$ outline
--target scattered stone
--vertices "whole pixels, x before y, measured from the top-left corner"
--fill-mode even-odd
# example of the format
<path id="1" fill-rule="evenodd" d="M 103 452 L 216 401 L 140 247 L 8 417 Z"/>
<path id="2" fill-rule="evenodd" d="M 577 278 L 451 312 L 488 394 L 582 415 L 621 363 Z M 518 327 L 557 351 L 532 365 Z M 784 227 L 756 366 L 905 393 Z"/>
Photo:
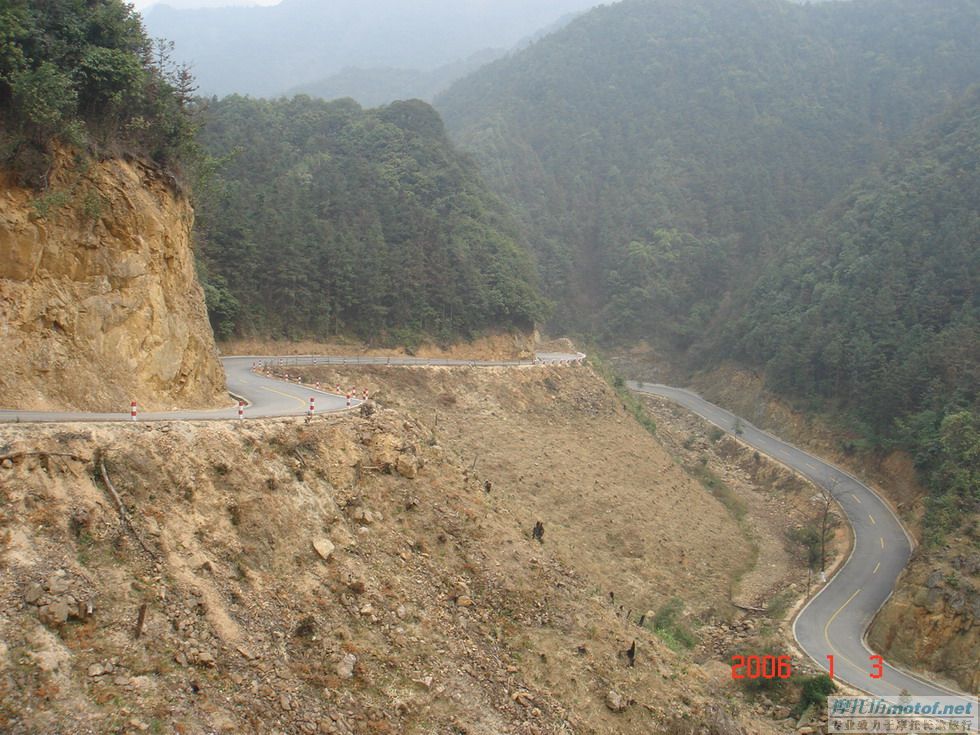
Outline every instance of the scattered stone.
<path id="1" fill-rule="evenodd" d="M 349 548 L 356 545 L 356 540 L 343 524 L 337 524 L 330 530 L 330 537 L 335 546 L 341 548 Z"/>
<path id="2" fill-rule="evenodd" d="M 624 697 L 614 690 L 610 690 L 606 695 L 605 700 L 605 705 L 610 711 L 618 713 L 625 711 L 628 706 L 628 702 Z"/>
<path id="3" fill-rule="evenodd" d="M 409 479 L 415 479 L 418 474 L 418 463 L 416 457 L 406 454 L 400 454 L 396 463 L 396 471 L 403 477 Z"/>
<path id="4" fill-rule="evenodd" d="M 334 551 L 335 547 L 333 543 L 329 540 L 321 538 L 313 541 L 313 546 L 318 555 L 324 560 L 329 560 Z"/>
<path id="5" fill-rule="evenodd" d="M 530 707 L 533 703 L 533 696 L 527 691 L 520 690 L 515 692 L 511 695 L 511 699 L 525 707 Z"/>
<path id="6" fill-rule="evenodd" d="M 457 598 L 456 602 L 457 606 L 462 607 L 471 607 L 475 604 L 471 597 L 464 595 L 462 595 Z"/>
<path id="7" fill-rule="evenodd" d="M 226 711 L 218 710 L 212 714 L 211 718 L 212 728 L 218 732 L 232 732 L 236 730 L 237 726 L 235 721 Z"/>
<path id="8" fill-rule="evenodd" d="M 59 575 L 54 575 L 48 579 L 46 586 L 48 593 L 55 595 L 59 595 L 67 592 L 69 588 L 68 580 Z"/>
<path id="9" fill-rule="evenodd" d="M 355 655 L 347 653 L 336 667 L 336 672 L 339 677 L 343 679 L 350 679 L 353 677 L 357 659 Z"/>
<path id="10" fill-rule="evenodd" d="M 48 605 L 41 607 L 39 611 L 39 616 L 43 624 L 51 626 L 58 626 L 67 622 L 70 611 L 68 604 L 62 600 L 58 600 Z"/>
<path id="11" fill-rule="evenodd" d="M 347 584 L 348 588 L 355 594 L 363 594 L 366 589 L 366 583 L 364 579 L 359 577 L 353 577 L 353 576 L 348 579 Z"/>
<path id="12" fill-rule="evenodd" d="M 88 666 L 88 677 L 98 677 L 104 675 L 106 672 L 105 667 L 100 663 L 96 663 Z"/>
<path id="13" fill-rule="evenodd" d="M 783 720 L 789 718 L 791 714 L 791 709 L 788 707 L 776 707 L 773 712 L 773 718 L 776 720 Z"/>
<path id="14" fill-rule="evenodd" d="M 44 593 L 43 587 L 39 584 L 36 583 L 29 586 L 25 593 L 25 599 L 28 604 L 35 604 L 41 597 Z"/>

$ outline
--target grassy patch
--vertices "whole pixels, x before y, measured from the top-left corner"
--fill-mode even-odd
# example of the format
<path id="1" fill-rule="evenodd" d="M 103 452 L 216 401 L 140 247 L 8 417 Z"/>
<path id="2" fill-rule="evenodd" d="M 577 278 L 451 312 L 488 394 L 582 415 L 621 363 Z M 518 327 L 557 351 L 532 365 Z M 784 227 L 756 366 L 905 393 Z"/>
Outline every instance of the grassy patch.
<path id="1" fill-rule="evenodd" d="M 740 522 L 744 519 L 747 509 L 745 504 L 727 484 L 708 467 L 706 458 L 697 464 L 687 468 L 688 472 L 700 482 L 705 489 L 721 502 L 731 515 Z"/>
<path id="2" fill-rule="evenodd" d="M 774 620 L 780 620 L 784 618 L 792 603 L 797 596 L 795 591 L 787 589 L 780 592 L 774 596 L 767 606 L 766 613 L 768 617 Z"/>
<path id="3" fill-rule="evenodd" d="M 625 379 L 617 373 L 605 362 L 593 354 L 589 358 L 589 362 L 598 375 L 604 379 L 615 391 L 623 406 L 643 428 L 651 434 L 656 435 L 657 428 L 654 419 L 647 411 L 641 400 L 627 387 Z"/>
<path id="4" fill-rule="evenodd" d="M 687 624 L 680 620 L 680 616 L 683 610 L 683 602 L 678 596 L 669 600 L 658 609 L 652 620 L 647 623 L 651 630 L 667 644 L 672 650 L 679 651 L 693 648 L 697 642 L 696 636 Z"/>

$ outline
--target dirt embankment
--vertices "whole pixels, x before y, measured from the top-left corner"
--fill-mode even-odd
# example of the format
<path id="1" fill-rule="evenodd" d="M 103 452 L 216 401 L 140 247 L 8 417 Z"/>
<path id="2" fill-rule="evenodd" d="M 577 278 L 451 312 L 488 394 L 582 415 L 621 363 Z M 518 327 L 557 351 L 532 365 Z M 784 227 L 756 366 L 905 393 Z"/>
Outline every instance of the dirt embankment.
<path id="1" fill-rule="evenodd" d="M 632 351 L 616 355 L 612 360 L 619 372 L 630 379 L 651 381 L 690 387 L 707 399 L 730 410 L 756 425 L 808 450 L 854 473 L 871 486 L 890 502 L 913 532 L 917 533 L 926 491 L 919 482 L 912 459 L 904 452 L 896 451 L 880 455 L 862 453 L 856 449 L 857 436 L 849 435 L 842 428 L 830 425 L 820 418 L 795 409 L 766 390 L 761 374 L 728 364 L 710 372 L 687 376 L 673 368 L 648 347 L 641 345 Z"/>
<path id="2" fill-rule="evenodd" d="M 609 389 L 585 370 L 540 368 L 504 371 L 391 369 L 401 377 L 352 370 L 345 381 L 370 388 L 386 407 L 369 416 L 348 415 L 289 421 L 141 426 L 8 427 L 0 429 L 0 551 L 0 729 L 9 733 L 202 732 L 377 733 L 672 733 L 785 733 L 794 723 L 758 716 L 733 688 L 727 668 L 675 650 L 637 618 L 675 596 L 683 601 L 682 620 L 726 608 L 728 592 L 746 546 L 728 509 L 686 473 L 627 415 Z M 544 523 L 542 543 L 531 537 L 536 522 Z M 114 491 L 124 504 L 128 523 L 121 522 Z M 100 477 L 102 460 L 113 489 Z M 626 653 L 635 640 L 635 666 Z"/>
<path id="3" fill-rule="evenodd" d="M 412 356 L 434 359 L 515 360 L 532 359 L 536 348 L 537 334 L 509 333 L 498 333 L 475 338 L 471 341 L 445 346 L 428 343 L 422 344 L 411 350 L 404 348 L 383 348 L 371 346 L 355 340 L 316 341 L 312 340 L 284 341 L 261 339 L 239 339 L 222 342 L 218 346 L 223 355 L 307 355 L 312 354 L 353 356 L 398 357 Z"/>
<path id="4" fill-rule="evenodd" d="M 419 415 L 435 441 L 453 448 L 473 472 L 492 482 L 492 505 L 517 517 L 528 533 L 539 519 L 545 526 L 548 549 L 596 585 L 597 594 L 613 592 L 617 607 L 639 613 L 657 607 L 678 594 L 691 601 L 691 614 L 727 613 L 730 583 L 750 549 L 725 506 L 673 461 L 665 449 L 624 411 L 613 391 L 588 369 L 528 368 L 402 368 L 329 366 L 302 371 L 308 381 L 367 389 L 382 403 Z"/>
<path id="5" fill-rule="evenodd" d="M 65 151 L 58 155 L 48 191 L 41 193 L 19 188 L 7 176 L 0 175 L 0 408 L 123 411 L 136 399 L 146 410 L 216 406 L 226 400 L 224 373 L 218 361 L 201 288 L 196 279 L 190 235 L 194 215 L 187 197 L 178 193 L 161 172 L 134 160 L 112 160 L 78 163 Z"/>

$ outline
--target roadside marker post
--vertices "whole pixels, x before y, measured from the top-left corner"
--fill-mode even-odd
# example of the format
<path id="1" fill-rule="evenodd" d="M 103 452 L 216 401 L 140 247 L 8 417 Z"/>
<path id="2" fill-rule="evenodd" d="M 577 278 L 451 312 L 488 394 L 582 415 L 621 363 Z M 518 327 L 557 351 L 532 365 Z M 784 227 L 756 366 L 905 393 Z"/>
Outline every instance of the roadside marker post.
<path id="1" fill-rule="evenodd" d="M 346 396 L 346 404 L 347 408 L 350 408 L 352 404 L 351 399 L 351 395 L 349 392 Z"/>
<path id="2" fill-rule="evenodd" d="M 336 391 L 335 391 L 339 396 L 341 393 L 341 388 L 339 384 L 336 385 Z"/>
<path id="3" fill-rule="evenodd" d="M 317 391 L 320 391 L 320 383 L 318 380 L 315 385 Z"/>
<path id="4" fill-rule="evenodd" d="M 309 416 L 313 416 L 315 412 L 315 397 L 311 396 L 309 400 Z"/>
<path id="5" fill-rule="evenodd" d="M 245 405 L 244 401 L 239 401 L 238 408 L 238 416 L 239 420 L 244 420 L 244 409 Z"/>
<path id="6" fill-rule="evenodd" d="M 368 390 L 369 389 L 365 388 L 363 390 L 363 400 L 366 401 L 368 400 Z"/>
<path id="7" fill-rule="evenodd" d="M 137 418 L 137 403 L 135 400 L 131 402 L 131 420 L 136 422 Z"/>

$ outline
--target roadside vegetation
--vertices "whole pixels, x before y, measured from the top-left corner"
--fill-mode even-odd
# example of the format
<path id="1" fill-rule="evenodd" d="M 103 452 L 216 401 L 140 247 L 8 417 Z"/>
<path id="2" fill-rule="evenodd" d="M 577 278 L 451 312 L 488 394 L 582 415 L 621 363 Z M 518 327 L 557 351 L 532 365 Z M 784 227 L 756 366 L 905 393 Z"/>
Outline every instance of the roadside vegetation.
<path id="1" fill-rule="evenodd" d="M 145 33 L 140 18 L 132 6 L 117 0 L 31 2 L 15 0 L 3 4 L 0 14 L 0 162 L 18 173 L 23 183 L 45 190 L 54 145 L 63 144 L 81 153 L 137 154 L 174 168 L 193 146 L 194 126 L 192 120 L 194 82 L 188 68 L 171 62 L 171 46 L 165 42 L 154 43 Z"/>

